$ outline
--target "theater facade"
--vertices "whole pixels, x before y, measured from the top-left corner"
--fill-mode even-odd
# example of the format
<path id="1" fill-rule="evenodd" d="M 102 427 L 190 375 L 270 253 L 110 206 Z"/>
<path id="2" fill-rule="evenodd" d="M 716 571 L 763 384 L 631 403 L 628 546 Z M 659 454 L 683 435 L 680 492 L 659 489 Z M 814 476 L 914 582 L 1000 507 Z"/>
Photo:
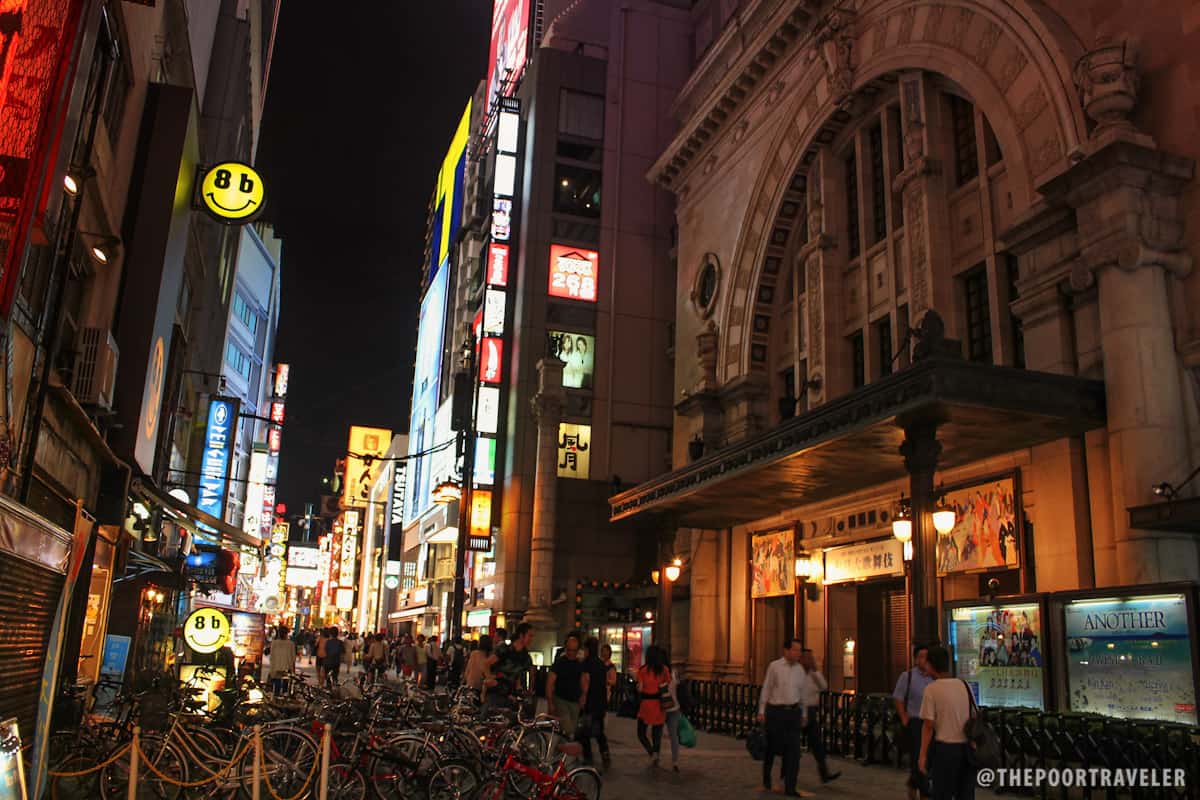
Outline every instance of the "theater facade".
<path id="1" fill-rule="evenodd" d="M 647 174 L 677 199 L 674 470 L 610 498 L 612 520 L 640 519 L 660 531 L 660 556 L 684 564 L 660 631 L 692 677 L 758 682 L 786 635 L 805 638 L 836 690 L 887 691 L 905 667 L 911 640 L 936 638 L 953 645 L 956 669 L 991 703 L 1116 712 L 1122 698 L 1085 699 L 1076 691 L 1101 664 L 1088 648 L 1161 647 L 1172 653 L 1161 673 L 1170 696 L 1140 697 L 1126 715 L 1195 720 L 1195 582 L 1200 576 L 1198 480 L 1186 481 L 1200 461 L 1200 284 L 1192 260 L 1200 241 L 1195 160 L 1200 149 L 1200 12 L 1184 12 L 1179 35 L 1147 27 L 1154 14 L 1095 2 L 1012 0 L 977 2 L 713 0 L 694 6 L 696 64 L 674 107 L 679 132 Z"/>

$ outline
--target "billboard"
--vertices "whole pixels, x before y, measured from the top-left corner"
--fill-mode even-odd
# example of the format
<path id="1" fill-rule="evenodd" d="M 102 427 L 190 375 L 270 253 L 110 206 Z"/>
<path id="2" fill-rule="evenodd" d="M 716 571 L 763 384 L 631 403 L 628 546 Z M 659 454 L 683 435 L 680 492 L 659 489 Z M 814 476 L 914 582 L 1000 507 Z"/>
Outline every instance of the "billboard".
<path id="1" fill-rule="evenodd" d="M 563 386 L 567 388 L 591 389 L 593 380 L 595 341 L 594 336 L 553 330 L 547 332 L 552 344 L 554 354 L 563 362 Z"/>
<path id="2" fill-rule="evenodd" d="M 263 529 L 264 518 L 269 520 L 269 515 L 264 516 L 265 485 L 267 481 L 268 453 L 258 449 L 262 445 L 257 445 L 251 455 L 247 480 L 242 530 L 248 534 L 257 538 L 266 538 Z"/>
<path id="3" fill-rule="evenodd" d="M 487 284 L 491 286 L 507 287 L 508 277 L 509 245 L 494 242 L 489 245 L 487 257 Z"/>
<path id="4" fill-rule="evenodd" d="M 391 444 L 391 430 L 352 426 L 350 430 L 343 487 L 342 503 L 344 507 L 366 505 L 370 498 L 370 490 L 376 479 L 382 463 L 379 459 L 386 453 Z"/>
<path id="5" fill-rule="evenodd" d="M 459 121 L 449 149 L 445 156 L 437 178 L 433 203 L 431 246 L 429 273 L 432 277 L 447 260 L 451 246 L 462 223 L 465 189 L 466 149 L 470 133 L 471 103 L 469 100 Z"/>
<path id="6" fill-rule="evenodd" d="M 238 403 L 234 399 L 213 397 L 210 402 L 200 473 L 197 508 L 217 518 L 222 518 L 234 432 L 238 416 Z"/>
<path id="7" fill-rule="evenodd" d="M 417 352 L 410 417 L 409 454 L 420 453 L 438 443 L 435 439 L 435 416 L 437 409 L 445 324 L 448 269 L 441 269 L 433 278 L 420 306 Z M 430 466 L 428 455 L 411 459 L 409 482 L 410 500 L 406 505 L 406 524 L 410 523 L 426 511 L 431 503 Z"/>
<path id="8" fill-rule="evenodd" d="M 360 516 L 359 511 L 351 509 L 344 512 L 339 565 L 338 585 L 342 587 L 353 587 L 355 583 L 357 548 Z"/>
<path id="9" fill-rule="evenodd" d="M 591 302 L 595 302 L 597 298 L 598 261 L 599 255 L 597 251 L 555 244 L 551 244 L 550 250 L 549 287 L 548 291 L 550 296 Z"/>
<path id="10" fill-rule="evenodd" d="M 1127 719 L 1145 719 L 1197 724 L 1191 633 L 1186 597 L 1181 593 L 1081 600 L 1064 604 L 1069 706 L 1072 711 L 1090 712 Z"/>
<path id="11" fill-rule="evenodd" d="M 956 676 L 967 682 L 979 705 L 1034 708 L 1044 711 L 1044 650 L 1043 627 L 1038 603 L 953 608 L 949 625 L 949 639 L 953 652 Z"/>
<path id="12" fill-rule="evenodd" d="M 500 389 L 493 386 L 480 386 L 477 391 L 476 430 L 481 433 L 490 434 L 497 433 L 499 423 Z"/>
<path id="13" fill-rule="evenodd" d="M 479 371 L 479 381 L 485 383 L 499 383 L 502 375 L 503 357 L 503 340 L 499 338 L 486 336 L 481 339 L 480 348 Z"/>
<path id="14" fill-rule="evenodd" d="M 499 97 L 512 95 L 520 81 L 528 56 L 530 9 L 530 0 L 494 0 L 491 42 L 489 55 L 487 95 L 489 106 Z"/>
<path id="15" fill-rule="evenodd" d="M 590 474 L 590 440 L 591 426 L 566 423 L 559 424 L 558 460 L 557 477 L 588 479 Z"/>

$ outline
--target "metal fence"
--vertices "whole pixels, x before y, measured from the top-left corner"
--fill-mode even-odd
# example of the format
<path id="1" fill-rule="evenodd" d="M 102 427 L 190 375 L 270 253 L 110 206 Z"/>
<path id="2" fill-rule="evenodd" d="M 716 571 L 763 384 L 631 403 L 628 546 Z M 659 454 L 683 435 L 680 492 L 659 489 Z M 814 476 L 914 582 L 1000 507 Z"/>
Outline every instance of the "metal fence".
<path id="1" fill-rule="evenodd" d="M 1186 787 L 1121 790 L 1120 795 L 1138 798 L 1200 798 L 1200 728 L 1187 725 L 1113 718 L 1079 713 L 984 707 L 982 712 L 1001 740 L 1003 768 L 1030 768 L 1185 769 Z M 856 760 L 865 765 L 880 764 L 906 768 L 909 759 L 908 744 L 900 730 L 894 703 L 889 695 L 828 692 L 822 695 L 820 710 L 824 740 L 829 753 Z M 698 729 L 743 737 L 756 725 L 759 685 L 694 680 L 689 682 L 692 704 L 690 719 Z M 1092 797 L 1118 797 L 1118 789 L 1089 791 L 1044 785 L 1030 793 L 1045 798 Z"/>

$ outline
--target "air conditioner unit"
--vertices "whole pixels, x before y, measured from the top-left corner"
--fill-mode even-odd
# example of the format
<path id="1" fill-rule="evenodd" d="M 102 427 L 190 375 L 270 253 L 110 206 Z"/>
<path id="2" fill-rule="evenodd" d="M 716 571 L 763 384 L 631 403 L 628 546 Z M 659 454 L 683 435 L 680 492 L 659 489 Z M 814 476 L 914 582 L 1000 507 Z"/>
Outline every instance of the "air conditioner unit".
<path id="1" fill-rule="evenodd" d="M 111 332 L 105 328 L 83 328 L 79 334 L 77 351 L 78 355 L 73 376 L 72 391 L 80 404 L 98 406 L 111 411 L 119 351 Z"/>

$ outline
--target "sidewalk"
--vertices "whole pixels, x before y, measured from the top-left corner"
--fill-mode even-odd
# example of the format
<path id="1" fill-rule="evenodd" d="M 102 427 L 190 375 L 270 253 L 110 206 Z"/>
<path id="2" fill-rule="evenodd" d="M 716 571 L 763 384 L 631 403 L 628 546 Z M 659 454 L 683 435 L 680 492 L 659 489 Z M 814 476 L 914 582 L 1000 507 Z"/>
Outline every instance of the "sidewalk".
<path id="1" fill-rule="evenodd" d="M 753 761 L 747 752 L 743 741 L 727 736 L 697 731 L 698 743 L 695 749 L 681 749 L 679 775 L 671 771 L 669 743 L 664 733 L 662 767 L 651 768 L 637 740 L 636 721 L 609 715 L 606 722 L 614 765 L 604 776 L 602 797 L 634 800 L 666 798 L 685 800 L 736 800 L 742 798 L 769 798 L 782 795 L 782 783 L 778 777 L 779 763 L 777 758 L 774 793 L 766 793 L 761 787 L 761 762 Z M 852 760 L 830 757 L 830 768 L 843 774 L 831 784 L 821 784 L 813 759 L 806 754 L 801 761 L 798 788 L 821 798 L 847 798 L 870 797 L 882 800 L 905 797 L 905 772 L 885 765 L 863 766 Z M 976 790 L 978 800 L 993 800 L 996 796 L 992 791 Z"/>

